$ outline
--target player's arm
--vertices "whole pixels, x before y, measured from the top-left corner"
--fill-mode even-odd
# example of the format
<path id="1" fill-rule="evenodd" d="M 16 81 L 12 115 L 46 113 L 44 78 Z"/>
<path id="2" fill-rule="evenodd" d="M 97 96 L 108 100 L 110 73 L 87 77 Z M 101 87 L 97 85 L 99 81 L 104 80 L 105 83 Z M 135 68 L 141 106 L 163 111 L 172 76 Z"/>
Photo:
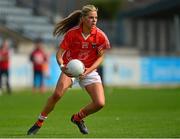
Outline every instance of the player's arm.
<path id="1" fill-rule="evenodd" d="M 98 52 L 98 59 L 94 62 L 92 66 L 88 68 L 86 68 L 86 71 L 81 75 L 83 76 L 87 75 L 89 73 L 98 68 L 101 63 L 103 62 L 104 56 L 104 50 L 102 50 Z"/>
<path id="2" fill-rule="evenodd" d="M 62 67 L 63 66 L 63 62 L 62 55 L 64 51 L 64 49 L 60 48 L 59 48 L 56 54 L 56 59 L 59 66 Z"/>
<path id="3" fill-rule="evenodd" d="M 64 65 L 63 61 L 63 58 L 62 57 L 64 52 L 69 49 L 69 45 L 71 44 L 71 40 L 69 36 L 69 33 L 66 33 L 64 36 L 63 40 L 62 41 L 56 54 L 56 58 L 58 63 L 60 67 L 64 66 L 63 63 Z"/>
<path id="4" fill-rule="evenodd" d="M 101 39 L 101 44 L 102 45 L 98 46 L 97 51 L 98 58 L 91 67 L 86 70 L 87 73 L 85 74 L 89 73 L 98 68 L 103 61 L 104 57 L 104 52 L 105 54 L 106 49 L 110 48 L 110 44 L 108 39 L 106 35 L 104 33 Z"/>
<path id="5" fill-rule="evenodd" d="M 86 75 L 94 70 L 98 68 L 103 61 L 104 57 L 104 52 L 105 54 L 106 49 L 110 48 L 110 44 L 108 39 L 106 35 L 104 35 L 102 39 L 101 45 L 98 47 L 97 52 L 98 58 L 97 59 L 90 68 L 85 69 L 87 70 L 82 74 L 82 77 Z"/>
<path id="6" fill-rule="evenodd" d="M 72 77 L 72 75 L 68 73 L 67 74 L 67 70 L 66 66 L 64 66 L 63 62 L 64 64 L 63 60 L 62 55 L 63 54 L 65 50 L 63 48 L 59 48 L 59 49 L 56 54 L 56 58 L 57 62 L 60 67 L 62 72 L 66 74 L 67 76 Z"/>

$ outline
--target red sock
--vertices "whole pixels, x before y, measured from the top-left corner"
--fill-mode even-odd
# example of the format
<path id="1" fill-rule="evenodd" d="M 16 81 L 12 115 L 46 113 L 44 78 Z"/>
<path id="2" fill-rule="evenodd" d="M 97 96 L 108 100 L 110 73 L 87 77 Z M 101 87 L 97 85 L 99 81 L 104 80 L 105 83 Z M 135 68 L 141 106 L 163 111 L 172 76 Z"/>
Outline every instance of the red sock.
<path id="1" fill-rule="evenodd" d="M 42 120 L 37 119 L 39 120 L 35 123 L 40 127 L 42 126 L 44 121 Z"/>
<path id="2" fill-rule="evenodd" d="M 47 119 L 47 114 L 43 112 L 39 115 L 38 121 L 36 123 L 40 128 L 42 126 L 45 119 Z"/>
<path id="3" fill-rule="evenodd" d="M 41 114 L 40 115 L 46 119 L 47 118 L 47 114 L 45 112 L 41 112 Z"/>
<path id="4" fill-rule="evenodd" d="M 76 121 L 80 121 L 88 115 L 82 110 L 79 111 L 79 112 L 74 115 L 74 120 Z"/>

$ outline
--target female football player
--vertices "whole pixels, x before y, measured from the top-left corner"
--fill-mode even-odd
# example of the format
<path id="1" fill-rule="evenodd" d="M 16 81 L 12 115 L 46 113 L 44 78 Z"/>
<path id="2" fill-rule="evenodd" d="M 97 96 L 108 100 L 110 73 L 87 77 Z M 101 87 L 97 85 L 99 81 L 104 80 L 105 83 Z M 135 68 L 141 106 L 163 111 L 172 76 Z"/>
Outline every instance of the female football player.
<path id="1" fill-rule="evenodd" d="M 94 113 L 102 109 L 105 104 L 105 100 L 104 91 L 100 77 L 96 70 L 103 60 L 105 49 L 110 48 L 110 44 L 108 39 L 104 32 L 99 29 L 96 25 L 98 16 L 97 13 L 97 8 L 93 5 L 86 5 L 81 10 L 77 10 L 73 12 L 67 17 L 61 21 L 55 26 L 54 35 L 58 36 L 65 33 L 64 38 L 60 45 L 59 49 L 56 56 L 59 65 L 62 71 L 56 86 L 54 93 L 49 98 L 38 119 L 32 127 L 28 130 L 27 135 L 36 134 L 38 130 L 42 127 L 44 121 L 47 117 L 49 113 L 53 110 L 56 104 L 62 97 L 68 88 L 72 86 L 73 82 L 71 75 L 67 73 L 66 64 L 72 59 L 77 59 L 81 60 L 84 64 L 86 69 L 84 73 L 80 75 L 78 80 L 81 87 L 85 88 L 85 89 L 90 96 L 91 100 L 89 104 L 80 109 L 77 113 L 73 114 L 71 118 L 71 122 L 75 124 L 79 129 L 82 134 L 88 134 L 88 130 L 84 123 L 83 119 L 89 115 Z"/>

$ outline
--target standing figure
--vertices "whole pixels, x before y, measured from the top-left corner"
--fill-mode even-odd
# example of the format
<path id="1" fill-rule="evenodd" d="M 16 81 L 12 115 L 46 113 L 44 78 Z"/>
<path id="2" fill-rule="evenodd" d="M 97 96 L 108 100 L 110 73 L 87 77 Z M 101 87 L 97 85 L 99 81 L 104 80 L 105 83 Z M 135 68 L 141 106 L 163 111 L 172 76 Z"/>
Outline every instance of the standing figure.
<path id="1" fill-rule="evenodd" d="M 2 90 L 4 82 L 5 83 L 7 90 L 7 91 L 10 95 L 11 91 L 11 89 L 9 81 L 9 43 L 7 39 L 5 39 L 2 43 L 1 47 L 0 48 L 0 89 Z"/>
<path id="2" fill-rule="evenodd" d="M 30 59 L 33 65 L 33 92 L 36 91 L 40 91 L 42 94 L 44 91 L 44 79 L 45 77 L 44 72 L 45 68 L 44 68 L 47 63 L 47 56 L 44 50 L 43 49 L 43 41 L 41 39 L 37 39 L 36 41 L 35 39 L 35 48 L 30 55 Z"/>
<path id="3" fill-rule="evenodd" d="M 83 119 L 92 114 L 98 111 L 104 107 L 105 103 L 105 99 L 103 86 L 101 80 L 101 78 L 96 70 L 103 60 L 105 49 L 110 48 L 110 44 L 108 39 L 104 32 L 97 27 L 96 26 L 98 16 L 97 13 L 97 8 L 93 5 L 86 5 L 81 10 L 77 10 L 73 12 L 67 17 L 61 21 L 55 26 L 54 35 L 58 36 L 65 33 L 64 38 L 61 43 L 56 55 L 57 61 L 62 71 L 53 94 L 49 97 L 46 104 L 42 110 L 37 121 L 35 123 L 27 132 L 28 135 L 36 134 L 38 130 L 42 127 L 44 121 L 47 117 L 49 113 L 53 110 L 58 101 L 60 100 L 67 90 L 69 88 L 72 86 L 74 79 L 67 71 L 67 67 L 66 66 L 68 62 L 72 59 L 79 59 L 84 63 L 85 67 L 85 72 L 75 79 L 78 81 L 81 87 L 85 88 L 91 99 L 91 101 L 87 105 L 83 107 L 76 113 L 71 116 L 71 122 L 77 126 L 82 134 L 88 134 L 88 130 L 85 124 Z"/>

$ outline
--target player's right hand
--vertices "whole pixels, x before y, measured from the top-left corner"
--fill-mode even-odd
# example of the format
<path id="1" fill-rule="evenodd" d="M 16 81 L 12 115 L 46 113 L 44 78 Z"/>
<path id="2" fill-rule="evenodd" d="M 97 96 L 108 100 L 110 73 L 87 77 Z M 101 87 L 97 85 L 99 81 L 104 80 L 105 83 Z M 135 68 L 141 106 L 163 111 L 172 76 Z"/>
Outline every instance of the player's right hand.
<path id="1" fill-rule="evenodd" d="M 62 66 L 61 69 L 61 71 L 67 75 L 69 77 L 73 77 L 70 73 L 66 72 L 68 71 L 68 68 L 66 66 Z"/>

